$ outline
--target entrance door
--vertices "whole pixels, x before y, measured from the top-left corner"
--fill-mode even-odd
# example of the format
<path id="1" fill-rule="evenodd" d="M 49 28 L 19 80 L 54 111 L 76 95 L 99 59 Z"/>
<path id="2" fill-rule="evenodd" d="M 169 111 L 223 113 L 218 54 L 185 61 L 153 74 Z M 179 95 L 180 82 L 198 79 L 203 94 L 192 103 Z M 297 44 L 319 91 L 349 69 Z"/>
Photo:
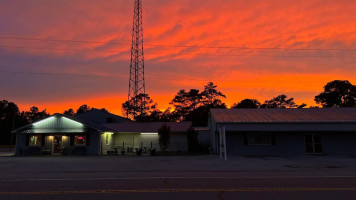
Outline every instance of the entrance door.
<path id="1" fill-rule="evenodd" d="M 54 139 L 53 146 L 54 144 L 53 150 L 53 154 L 59 154 L 61 153 L 62 145 L 62 136 L 57 136 L 59 135 L 55 136 L 54 135 Z"/>

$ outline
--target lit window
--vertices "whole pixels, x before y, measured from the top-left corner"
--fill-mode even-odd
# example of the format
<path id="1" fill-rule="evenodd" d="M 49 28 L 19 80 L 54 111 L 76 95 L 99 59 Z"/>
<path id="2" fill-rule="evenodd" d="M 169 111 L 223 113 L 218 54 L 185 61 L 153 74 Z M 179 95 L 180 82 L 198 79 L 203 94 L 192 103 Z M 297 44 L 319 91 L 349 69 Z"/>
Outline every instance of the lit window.
<path id="1" fill-rule="evenodd" d="M 248 134 L 248 145 L 272 145 L 271 135 L 269 134 Z"/>
<path id="2" fill-rule="evenodd" d="M 31 135 L 30 138 L 29 142 L 29 146 L 40 146 L 41 144 L 41 135 Z"/>
<path id="3" fill-rule="evenodd" d="M 73 144 L 78 145 L 85 145 L 86 140 L 86 136 L 81 135 L 77 135 L 76 137 L 75 135 L 75 143 Z"/>

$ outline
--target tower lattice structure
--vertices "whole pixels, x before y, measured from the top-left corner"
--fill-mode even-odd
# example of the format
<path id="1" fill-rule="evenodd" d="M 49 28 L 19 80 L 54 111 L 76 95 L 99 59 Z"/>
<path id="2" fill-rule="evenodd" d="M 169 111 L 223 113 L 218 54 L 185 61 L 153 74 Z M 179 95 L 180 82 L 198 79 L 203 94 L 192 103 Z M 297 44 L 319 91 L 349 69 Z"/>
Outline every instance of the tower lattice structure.
<path id="1" fill-rule="evenodd" d="M 145 90 L 144 67 L 144 58 L 143 41 L 143 37 L 142 14 L 142 0 L 135 0 L 133 21 L 132 38 L 131 54 L 130 71 L 129 84 L 128 101 L 133 97 L 135 97 L 140 94 L 145 94 Z M 135 101 L 135 107 L 139 104 Z"/>

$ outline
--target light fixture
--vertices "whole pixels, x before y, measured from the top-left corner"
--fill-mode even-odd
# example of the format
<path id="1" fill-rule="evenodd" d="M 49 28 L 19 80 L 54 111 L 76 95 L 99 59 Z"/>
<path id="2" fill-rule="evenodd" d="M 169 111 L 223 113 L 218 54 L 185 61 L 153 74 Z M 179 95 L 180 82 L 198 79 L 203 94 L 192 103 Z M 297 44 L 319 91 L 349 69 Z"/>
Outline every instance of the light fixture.
<path id="1" fill-rule="evenodd" d="M 107 135 L 115 134 L 112 132 L 104 132 L 104 134 L 109 134 Z"/>
<path id="2" fill-rule="evenodd" d="M 38 121 L 32 124 L 35 126 L 41 123 L 49 120 L 55 117 L 52 116 L 50 117 L 49 117 L 45 119 Z"/>
<path id="3" fill-rule="evenodd" d="M 152 132 L 148 132 L 144 133 L 141 133 L 141 135 L 158 135 L 158 133 Z"/>
<path id="4" fill-rule="evenodd" d="M 84 126 L 83 125 L 83 124 L 73 120 L 66 117 L 61 116 L 63 117 L 63 118 L 72 122 L 78 125 Z"/>

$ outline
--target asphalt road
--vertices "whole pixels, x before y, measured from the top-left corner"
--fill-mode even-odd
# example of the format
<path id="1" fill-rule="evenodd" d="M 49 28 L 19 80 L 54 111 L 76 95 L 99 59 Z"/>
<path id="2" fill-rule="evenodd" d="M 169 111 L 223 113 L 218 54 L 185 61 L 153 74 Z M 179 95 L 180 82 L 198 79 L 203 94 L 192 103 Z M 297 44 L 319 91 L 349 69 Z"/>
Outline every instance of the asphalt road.
<path id="1" fill-rule="evenodd" d="M 211 162 L 207 157 L 183 158 L 177 158 L 181 166 L 172 166 L 177 160 L 173 158 L 146 158 L 142 159 L 132 158 L 108 158 L 89 157 L 85 158 L 14 158 L 0 159 L 0 200 L 25 199 L 74 199 L 173 199 L 192 199 L 196 200 L 205 199 L 311 199 L 356 199 L 356 169 L 352 159 L 338 161 L 334 160 L 303 161 L 303 159 L 293 160 L 274 159 L 270 160 L 252 159 L 241 159 L 227 163 L 221 162 L 213 157 Z M 272 162 L 270 168 L 263 167 Z M 206 164 L 198 167 L 196 163 Z M 206 165 L 214 166 L 214 168 L 206 167 Z M 327 168 L 319 164 L 324 163 Z M 251 163 L 254 167 L 248 168 Z M 327 164 L 333 161 L 333 165 Z M 303 168 L 297 166 L 308 166 Z"/>

